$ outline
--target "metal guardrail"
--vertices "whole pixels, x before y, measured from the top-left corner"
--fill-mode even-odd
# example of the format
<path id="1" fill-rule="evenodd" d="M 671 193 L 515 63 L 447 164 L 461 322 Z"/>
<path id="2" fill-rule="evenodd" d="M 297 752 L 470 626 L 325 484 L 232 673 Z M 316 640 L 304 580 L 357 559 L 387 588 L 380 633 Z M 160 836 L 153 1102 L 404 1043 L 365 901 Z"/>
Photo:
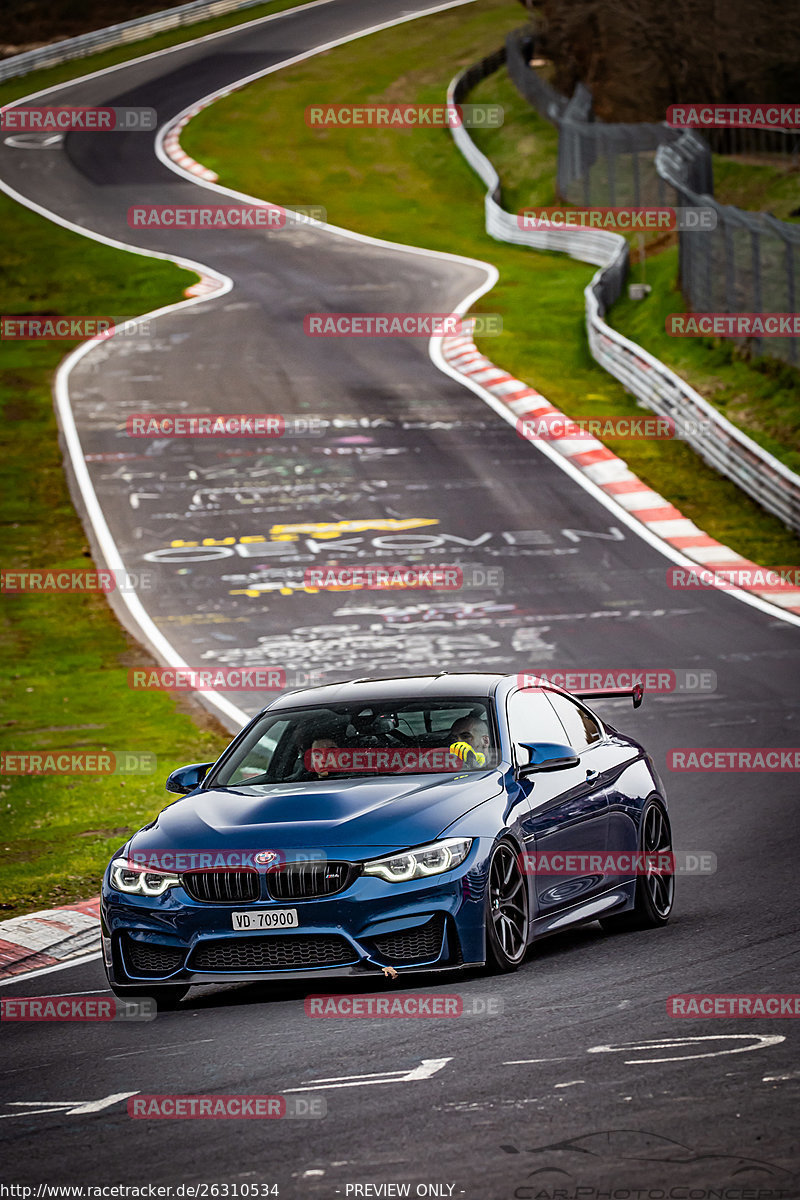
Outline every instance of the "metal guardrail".
<path id="1" fill-rule="evenodd" d="M 622 292 L 628 268 L 628 244 L 622 235 L 608 231 L 572 229 L 529 230 L 520 227 L 517 215 L 502 209 L 500 179 L 490 160 L 479 150 L 463 126 L 450 128 L 458 149 L 486 185 L 485 218 L 487 232 L 499 241 L 564 252 L 576 259 L 600 266 L 584 292 L 587 334 L 592 356 L 648 409 L 675 420 L 688 444 L 700 457 L 795 531 L 800 532 L 800 477 L 745 435 L 667 366 L 603 321 L 606 310 Z M 450 84 L 447 103 L 458 104 L 481 79 L 497 71 L 506 58 L 502 49 L 461 72 Z"/>
<path id="2" fill-rule="evenodd" d="M 0 81 L 26 74 L 33 70 L 56 65 L 78 58 L 85 57 L 100 51 L 137 41 L 167 30 L 262 4 L 265 0 L 192 0 L 186 4 L 127 21 L 21 53 L 0 61 Z"/>

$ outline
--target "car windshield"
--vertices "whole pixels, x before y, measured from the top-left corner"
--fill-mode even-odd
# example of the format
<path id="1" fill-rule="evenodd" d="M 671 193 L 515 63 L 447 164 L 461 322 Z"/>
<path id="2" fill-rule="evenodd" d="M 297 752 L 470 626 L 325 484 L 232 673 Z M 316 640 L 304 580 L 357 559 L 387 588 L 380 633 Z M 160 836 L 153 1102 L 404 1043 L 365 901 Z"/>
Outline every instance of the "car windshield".
<path id="1" fill-rule="evenodd" d="M 350 703 L 269 711 L 258 720 L 233 753 L 208 780 L 213 787 L 277 783 L 307 783 L 365 776 L 442 772 L 479 772 L 497 761 L 495 735 L 488 700 L 450 697 L 446 700 L 414 699 Z"/>

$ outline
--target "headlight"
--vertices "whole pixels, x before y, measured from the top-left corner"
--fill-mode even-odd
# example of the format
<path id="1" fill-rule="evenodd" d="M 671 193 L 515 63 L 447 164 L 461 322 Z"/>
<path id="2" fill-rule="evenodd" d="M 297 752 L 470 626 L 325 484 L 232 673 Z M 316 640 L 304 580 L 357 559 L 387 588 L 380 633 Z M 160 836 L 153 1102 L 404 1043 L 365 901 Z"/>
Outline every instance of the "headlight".
<path id="1" fill-rule="evenodd" d="M 398 854 L 364 863 L 364 874 L 377 876 L 389 882 L 405 882 L 442 873 L 461 864 L 466 858 L 472 844 L 472 839 L 461 839 L 451 838 Z"/>
<path id="2" fill-rule="evenodd" d="M 150 871 L 123 858 L 118 858 L 112 861 L 110 872 L 110 881 L 116 889 L 125 893 L 153 897 L 161 895 L 169 888 L 180 884 L 180 876 L 169 873 Z"/>

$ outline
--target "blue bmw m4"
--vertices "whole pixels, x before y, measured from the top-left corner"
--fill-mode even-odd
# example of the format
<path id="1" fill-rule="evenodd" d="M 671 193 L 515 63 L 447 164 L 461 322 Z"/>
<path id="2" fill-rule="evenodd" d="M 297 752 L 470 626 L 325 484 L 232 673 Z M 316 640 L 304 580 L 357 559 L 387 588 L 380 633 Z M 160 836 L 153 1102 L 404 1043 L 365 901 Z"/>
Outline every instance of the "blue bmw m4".
<path id="1" fill-rule="evenodd" d="M 673 903 L 672 841 L 663 785 L 646 750 L 588 708 L 589 693 L 574 695 L 531 675 L 446 674 L 359 680 L 286 693 L 276 699 L 237 735 L 216 763 L 181 767 L 168 778 L 167 790 L 180 796 L 116 852 L 103 878 L 101 915 L 104 964 L 112 991 L 123 997 L 154 997 L 162 1008 L 177 1003 L 192 984 L 392 974 L 485 966 L 500 973 L 518 968 L 532 940 L 598 919 L 607 931 L 661 926 L 668 921 Z M 642 702 L 640 687 L 614 693 Z"/>

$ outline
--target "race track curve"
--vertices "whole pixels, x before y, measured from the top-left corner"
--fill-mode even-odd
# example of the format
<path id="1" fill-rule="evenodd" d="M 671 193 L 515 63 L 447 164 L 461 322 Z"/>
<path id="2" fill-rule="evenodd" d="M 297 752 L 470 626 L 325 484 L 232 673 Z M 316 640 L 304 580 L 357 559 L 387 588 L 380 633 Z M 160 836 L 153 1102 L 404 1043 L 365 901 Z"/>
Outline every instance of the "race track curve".
<path id="1" fill-rule="evenodd" d="M 431 361 L 425 339 L 308 339 L 302 318 L 311 311 L 450 311 L 487 280 L 481 265 L 357 241 L 313 225 L 267 233 L 136 231 L 125 224 L 130 204 L 196 204 L 210 196 L 157 161 L 151 136 L 70 134 L 61 148 L 35 153 L 0 144 L 0 176 L 9 189 L 60 218 L 108 238 L 200 263 L 233 282 L 229 292 L 151 319 L 150 336 L 113 339 L 80 359 L 69 375 L 69 401 L 86 471 L 113 541 L 129 571 L 155 571 L 156 586 L 137 597 L 158 634 L 191 666 L 272 666 L 331 679 L 436 670 L 637 667 L 714 671 L 716 691 L 650 696 L 637 712 L 614 700 L 600 710 L 649 745 L 667 784 L 677 847 L 717 854 L 716 876 L 680 880 L 674 922 L 665 930 L 608 939 L 594 926 L 541 945 L 514 977 L 449 979 L 441 991 L 502 998 L 503 1015 L 465 1021 L 310 1021 L 300 986 L 205 988 L 152 1025 L 22 1025 L 5 1027 L 0 1142 L 9 1178 L 17 1182 L 275 1182 L 282 1197 L 334 1197 L 358 1182 L 454 1185 L 453 1196 L 530 1199 L 558 1187 L 722 1187 L 793 1188 L 798 1164 L 791 1112 L 800 1078 L 792 1020 L 670 1020 L 665 998 L 680 992 L 790 993 L 796 981 L 796 783 L 791 774 L 670 774 L 664 765 L 670 747 L 798 745 L 798 636 L 796 627 L 720 593 L 671 591 L 666 582 L 669 561 Z M 400 0 L 332 0 L 60 88 L 47 102 L 156 107 L 160 125 L 214 88 L 410 11 Z M 328 1116 L 315 1122 L 135 1122 L 125 1114 L 127 1092 L 271 1093 L 308 1086 L 327 1099 Z M 431 600 L 413 593 L 308 594 L 295 586 L 307 566 L 378 560 L 502 569 L 503 585 Z M 133 443 L 124 430 L 128 415 L 178 411 L 318 415 L 329 422 L 323 435 L 264 443 L 173 440 Z M 3 996 L 103 989 L 99 960 L 3 987 Z M 228 697 L 243 712 L 255 712 L 270 696 L 246 691 Z M 588 1137 L 584 1149 L 533 1150 Z M 298 204 L 325 204 L 325 197 L 297 196 Z"/>

